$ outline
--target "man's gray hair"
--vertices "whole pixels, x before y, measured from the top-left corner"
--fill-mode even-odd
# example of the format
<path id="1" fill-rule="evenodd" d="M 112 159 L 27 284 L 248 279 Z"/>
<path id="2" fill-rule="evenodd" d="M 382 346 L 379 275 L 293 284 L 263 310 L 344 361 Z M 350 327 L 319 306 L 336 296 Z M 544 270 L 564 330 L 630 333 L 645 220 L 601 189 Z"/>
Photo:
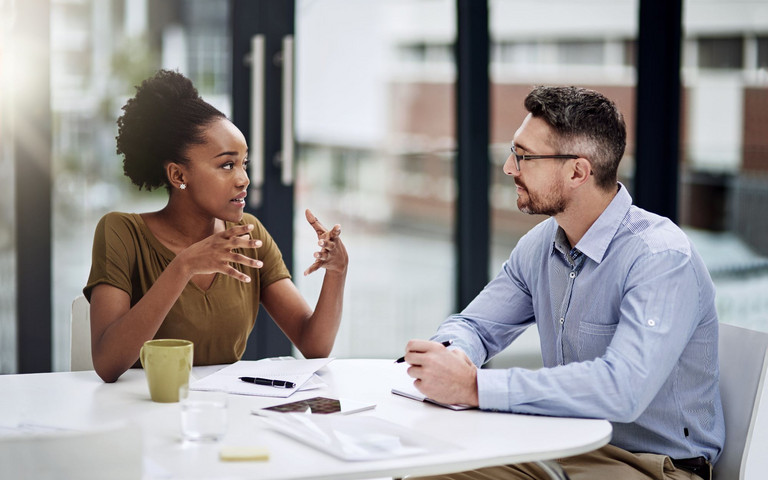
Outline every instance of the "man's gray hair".
<path id="1" fill-rule="evenodd" d="M 554 137 L 550 139 L 558 154 L 573 154 L 582 156 L 590 161 L 597 185 L 604 189 L 614 188 L 618 180 L 617 170 L 624 153 L 626 145 L 626 127 L 623 116 L 614 103 L 603 95 L 593 90 L 572 86 L 536 86 L 527 96 L 524 103 L 526 109 L 535 117 L 544 120 L 554 131 Z"/>

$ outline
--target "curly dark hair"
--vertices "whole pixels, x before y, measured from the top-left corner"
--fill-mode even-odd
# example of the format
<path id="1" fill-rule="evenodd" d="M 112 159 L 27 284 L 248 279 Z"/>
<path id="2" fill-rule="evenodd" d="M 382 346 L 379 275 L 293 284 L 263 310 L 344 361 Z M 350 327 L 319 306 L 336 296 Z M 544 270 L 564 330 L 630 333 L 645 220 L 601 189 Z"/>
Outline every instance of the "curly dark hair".
<path id="1" fill-rule="evenodd" d="M 619 163 L 623 156 L 626 145 L 626 127 L 623 116 L 614 103 L 608 98 L 596 91 L 574 86 L 537 86 L 527 96 L 524 103 L 527 110 L 534 116 L 542 119 L 554 130 L 554 145 L 560 154 L 575 154 L 583 156 L 591 162 L 597 185 L 606 190 L 614 188 L 618 180 L 617 173 Z"/>
<path id="2" fill-rule="evenodd" d="M 165 166 L 170 162 L 186 164 L 189 160 L 185 155 L 188 148 L 192 145 L 205 143 L 204 128 L 218 118 L 227 118 L 224 114 L 203 100 L 191 81 L 179 72 L 160 69 L 155 75 L 143 81 L 137 88 L 136 95 L 121 108 L 124 112 L 117 120 L 116 152 L 124 157 L 123 171 L 139 189 L 144 188 L 150 190 L 164 185 L 171 188 L 165 172 Z"/>

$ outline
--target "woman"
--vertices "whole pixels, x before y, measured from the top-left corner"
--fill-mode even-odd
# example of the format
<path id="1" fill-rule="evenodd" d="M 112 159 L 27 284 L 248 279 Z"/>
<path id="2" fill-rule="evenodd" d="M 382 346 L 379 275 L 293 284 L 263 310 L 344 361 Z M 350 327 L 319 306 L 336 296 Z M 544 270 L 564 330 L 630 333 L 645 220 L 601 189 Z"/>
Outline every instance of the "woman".
<path id="1" fill-rule="evenodd" d="M 124 156 L 124 172 L 141 190 L 165 186 L 169 193 L 168 204 L 159 211 L 140 214 L 110 213 L 101 219 L 95 231 L 91 272 L 84 293 L 91 305 L 92 354 L 95 370 L 105 382 L 112 382 L 137 363 L 140 347 L 151 338 L 181 338 L 193 341 L 195 365 L 231 363 L 241 359 L 260 304 L 306 358 L 329 356 L 340 322 L 348 256 L 340 237 L 340 225 L 328 231 L 308 209 L 305 216 L 317 233 L 320 250 L 304 275 L 326 268 L 322 290 L 314 312 L 298 292 L 272 238 L 256 218 L 243 212 L 249 181 L 247 173 L 247 146 L 244 136 L 223 114 L 200 98 L 190 80 L 176 72 L 162 70 L 138 86 L 136 96 L 127 102 L 118 121 L 117 152 Z"/>

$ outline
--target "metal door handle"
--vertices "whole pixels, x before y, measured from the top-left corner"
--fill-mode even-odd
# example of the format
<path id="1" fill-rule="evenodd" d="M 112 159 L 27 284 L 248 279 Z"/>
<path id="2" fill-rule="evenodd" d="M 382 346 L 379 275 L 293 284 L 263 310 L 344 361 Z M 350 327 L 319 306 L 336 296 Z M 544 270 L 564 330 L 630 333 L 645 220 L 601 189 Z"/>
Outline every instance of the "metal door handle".
<path id="1" fill-rule="evenodd" d="M 288 35 L 283 38 L 282 47 L 282 68 L 283 66 L 282 82 L 282 149 L 280 157 L 282 165 L 281 172 L 281 180 L 283 185 L 289 185 L 293 184 L 294 178 L 294 158 L 295 152 L 294 145 L 294 40 L 292 35 Z"/>
<path id="2" fill-rule="evenodd" d="M 251 38 L 251 110 L 249 159 L 250 163 L 250 182 L 248 199 L 249 205 L 253 208 L 258 208 L 262 202 L 262 190 L 264 182 L 264 117 L 265 103 L 264 99 L 265 85 L 265 37 L 262 33 Z"/>

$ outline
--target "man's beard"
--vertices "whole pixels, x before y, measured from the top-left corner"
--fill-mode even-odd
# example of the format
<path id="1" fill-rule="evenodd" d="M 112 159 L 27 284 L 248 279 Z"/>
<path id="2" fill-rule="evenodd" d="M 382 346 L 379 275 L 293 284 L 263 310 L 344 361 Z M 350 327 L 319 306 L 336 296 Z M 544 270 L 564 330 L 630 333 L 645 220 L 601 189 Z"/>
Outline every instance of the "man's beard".
<path id="1" fill-rule="evenodd" d="M 532 193 L 525 185 L 516 180 L 515 183 L 523 188 L 528 201 L 524 201 L 522 196 L 518 193 L 517 205 L 519 210 L 524 213 L 531 214 L 539 214 L 551 216 L 561 213 L 566 209 L 566 201 L 563 195 L 563 189 L 562 182 L 553 186 L 542 195 Z"/>

